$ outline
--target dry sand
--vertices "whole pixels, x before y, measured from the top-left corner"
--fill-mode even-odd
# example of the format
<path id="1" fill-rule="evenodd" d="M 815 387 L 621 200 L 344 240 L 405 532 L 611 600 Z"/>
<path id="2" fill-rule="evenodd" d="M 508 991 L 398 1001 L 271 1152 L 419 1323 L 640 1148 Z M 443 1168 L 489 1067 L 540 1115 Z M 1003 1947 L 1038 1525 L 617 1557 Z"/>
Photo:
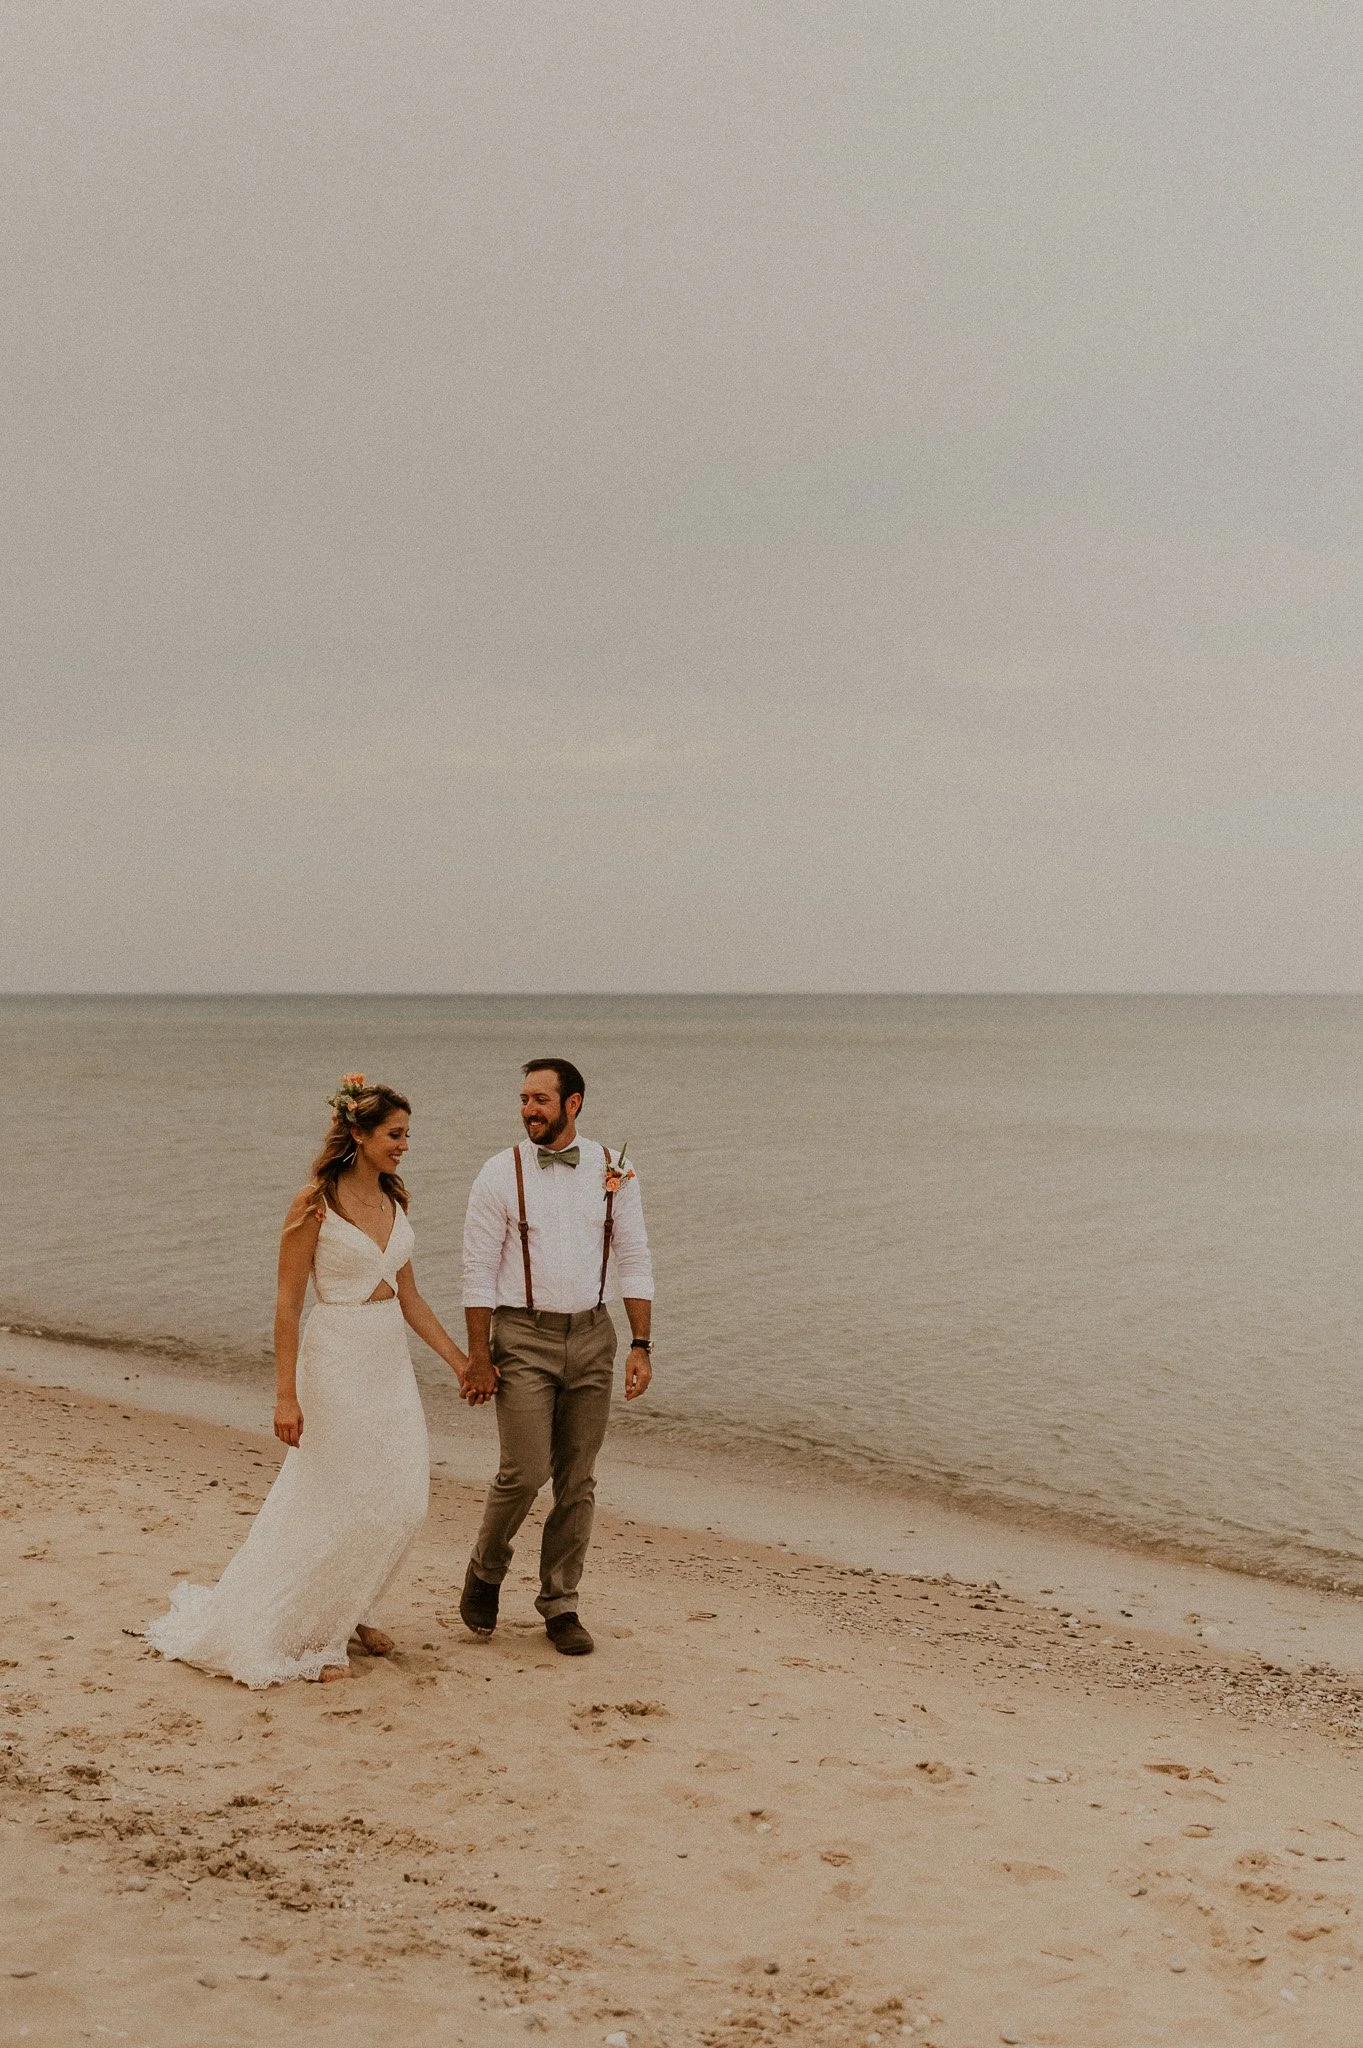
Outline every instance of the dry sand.
<path id="1" fill-rule="evenodd" d="M 251 1692 L 157 1659 L 137 1636 L 176 1573 L 215 1578 L 268 1486 L 280 1452 L 265 1436 L 57 1389 L 1 1382 L 0 1576 L 7 1626 L 0 1648 L 0 2042 L 121 2041 L 203 2048 L 270 2042 L 474 2045 L 537 2036 L 561 2044 L 922 2043 L 979 2048 L 1001 2041 L 1113 2048 L 1363 2044 L 1363 1949 L 1355 1906 L 1363 1881 L 1363 1686 L 1078 1612 L 1073 1617 L 982 1587 L 849 1567 L 601 1512 L 582 1606 L 599 1650 L 580 1662 L 549 1650 L 519 1569 L 506 1586 L 503 1626 L 488 1645 L 467 1638 L 454 1609 L 478 1502 L 469 1485 L 436 1476 L 431 1518 L 387 1617 L 400 1649 L 388 1662 L 356 1657 L 351 1682 Z"/>

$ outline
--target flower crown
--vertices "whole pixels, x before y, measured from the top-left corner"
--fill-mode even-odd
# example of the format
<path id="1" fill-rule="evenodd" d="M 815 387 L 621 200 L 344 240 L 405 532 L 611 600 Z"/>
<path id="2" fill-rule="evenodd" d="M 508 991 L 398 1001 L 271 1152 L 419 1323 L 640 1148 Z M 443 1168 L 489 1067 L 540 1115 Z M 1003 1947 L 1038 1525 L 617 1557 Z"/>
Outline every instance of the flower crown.
<path id="1" fill-rule="evenodd" d="M 356 1105 L 365 1092 L 365 1077 L 363 1073 L 351 1073 L 341 1077 L 337 1091 L 327 1099 L 338 1121 L 348 1124 L 353 1123 Z"/>

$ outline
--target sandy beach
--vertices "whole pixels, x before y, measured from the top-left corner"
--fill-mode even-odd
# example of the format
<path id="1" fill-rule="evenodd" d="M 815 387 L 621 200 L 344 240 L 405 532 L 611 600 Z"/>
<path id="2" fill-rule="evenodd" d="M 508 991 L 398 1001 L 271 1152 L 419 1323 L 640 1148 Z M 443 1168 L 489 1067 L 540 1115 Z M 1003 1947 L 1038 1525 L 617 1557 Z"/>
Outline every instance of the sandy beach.
<path id="1" fill-rule="evenodd" d="M 478 1490 L 437 1470 L 430 1520 L 386 1618 L 399 1643 L 391 1661 L 354 1657 L 350 1683 L 252 1692 L 158 1660 L 138 1634 L 176 1575 L 213 1580 L 271 1481 L 280 1447 L 257 1431 L 12 1378 L 0 1382 L 5 1429 L 0 1566 L 8 1625 L 0 1665 L 4 1909 L 0 1940 L 0 2041 L 118 2040 L 202 2048 L 271 2041 L 478 2044 L 518 2038 L 650 2048 L 791 2039 L 830 2048 L 905 2040 L 964 2048 L 1007 2042 L 1111 2048 L 1294 2042 L 1357 2048 L 1363 1844 L 1363 1683 L 1334 1670 L 1221 1649 L 1197 1637 L 1005 1591 L 1007 1533 L 993 1585 L 860 1567 L 711 1530 L 668 1528 L 603 1500 L 583 1610 L 599 1641 L 591 1660 L 559 1659 L 546 1644 L 519 1555 L 495 1639 L 473 1643 L 454 1612 Z"/>

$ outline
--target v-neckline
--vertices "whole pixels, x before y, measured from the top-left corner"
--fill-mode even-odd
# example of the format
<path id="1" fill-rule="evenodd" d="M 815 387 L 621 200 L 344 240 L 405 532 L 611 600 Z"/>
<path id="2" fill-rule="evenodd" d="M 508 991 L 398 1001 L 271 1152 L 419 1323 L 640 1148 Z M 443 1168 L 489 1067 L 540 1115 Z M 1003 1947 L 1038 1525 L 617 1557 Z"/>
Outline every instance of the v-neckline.
<path id="1" fill-rule="evenodd" d="M 377 1239 L 369 1232 L 349 1218 L 336 1206 L 328 1204 L 328 1212 L 335 1215 L 345 1224 L 362 1235 L 380 1251 L 381 1256 L 385 1255 L 390 1245 L 396 1227 L 399 1204 L 394 1200 L 393 1204 L 394 1212 L 387 1238 L 381 1246 Z"/>

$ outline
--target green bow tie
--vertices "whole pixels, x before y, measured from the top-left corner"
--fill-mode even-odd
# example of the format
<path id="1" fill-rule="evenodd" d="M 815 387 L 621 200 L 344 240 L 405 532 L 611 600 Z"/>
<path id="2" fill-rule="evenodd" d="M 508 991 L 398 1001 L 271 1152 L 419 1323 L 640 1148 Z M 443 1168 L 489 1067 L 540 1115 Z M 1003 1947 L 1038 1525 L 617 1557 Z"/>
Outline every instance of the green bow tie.
<path id="1" fill-rule="evenodd" d="M 579 1165 L 580 1149 L 577 1144 L 560 1150 L 553 1150 L 542 1146 L 538 1148 L 537 1156 L 540 1167 L 543 1171 L 556 1162 L 574 1169 Z"/>

